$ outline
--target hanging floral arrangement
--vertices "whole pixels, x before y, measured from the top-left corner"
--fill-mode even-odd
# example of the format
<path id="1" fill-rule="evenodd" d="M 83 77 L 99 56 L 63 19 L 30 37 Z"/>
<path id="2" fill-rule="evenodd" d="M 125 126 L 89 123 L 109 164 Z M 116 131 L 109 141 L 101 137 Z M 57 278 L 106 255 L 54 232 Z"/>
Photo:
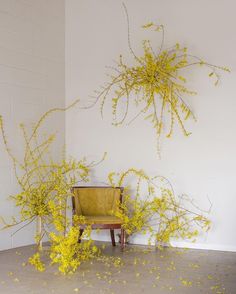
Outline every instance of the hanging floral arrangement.
<path id="1" fill-rule="evenodd" d="M 111 99 L 113 120 L 113 125 L 118 126 L 123 124 L 128 121 L 128 125 L 141 115 L 147 120 L 151 122 L 157 136 L 158 140 L 164 132 L 169 139 L 172 136 L 175 122 L 177 122 L 182 131 L 185 136 L 192 134 L 186 129 L 185 123 L 190 117 L 195 120 L 195 116 L 185 100 L 185 95 L 193 95 L 197 94 L 187 86 L 186 69 L 190 69 L 195 67 L 206 67 L 209 71 L 209 77 L 214 80 L 216 86 L 220 79 L 219 71 L 231 72 L 228 68 L 214 65 L 207 62 L 189 53 L 187 47 L 183 47 L 178 43 L 170 48 L 165 48 L 165 34 L 163 25 L 157 25 L 152 22 L 144 25 L 142 29 L 151 29 L 162 34 L 161 45 L 156 50 L 152 46 L 150 40 L 144 40 L 142 45 L 144 52 L 142 56 L 136 55 L 131 45 L 129 29 L 129 19 L 126 7 L 123 5 L 127 16 L 128 34 L 128 43 L 131 55 L 133 58 L 133 65 L 128 65 L 121 54 L 115 67 L 111 67 L 110 80 L 104 85 L 100 91 L 95 91 L 95 101 L 100 100 L 101 110 L 101 115 L 103 116 L 104 107 L 108 99 Z M 129 117 L 131 105 L 135 105 L 138 109 L 137 114 L 132 118 Z"/>

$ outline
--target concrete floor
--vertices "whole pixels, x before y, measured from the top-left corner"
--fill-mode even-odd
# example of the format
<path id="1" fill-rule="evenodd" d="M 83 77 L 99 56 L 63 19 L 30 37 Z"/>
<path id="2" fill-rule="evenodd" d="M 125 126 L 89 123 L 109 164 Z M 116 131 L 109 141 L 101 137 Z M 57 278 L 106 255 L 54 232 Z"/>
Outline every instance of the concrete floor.
<path id="1" fill-rule="evenodd" d="M 49 293 L 61 294 L 74 293 L 101 293 L 118 294 L 161 293 L 190 294 L 201 293 L 206 294 L 215 293 L 236 294 L 236 253 L 198 250 L 165 249 L 161 251 L 153 249 L 148 250 L 147 247 L 135 246 L 128 245 L 125 252 L 121 253 L 119 246 L 114 248 L 108 243 L 106 243 L 105 253 L 112 256 L 119 256 L 123 259 L 124 263 L 123 267 L 118 268 L 99 262 L 88 262 L 82 265 L 74 275 L 64 276 L 56 273 L 56 267 L 51 266 L 43 273 L 36 272 L 32 266 L 23 264 L 34 251 L 33 246 L 29 246 L 11 250 L 0 252 L 0 294 L 21 294 L 36 293 L 40 294 Z"/>

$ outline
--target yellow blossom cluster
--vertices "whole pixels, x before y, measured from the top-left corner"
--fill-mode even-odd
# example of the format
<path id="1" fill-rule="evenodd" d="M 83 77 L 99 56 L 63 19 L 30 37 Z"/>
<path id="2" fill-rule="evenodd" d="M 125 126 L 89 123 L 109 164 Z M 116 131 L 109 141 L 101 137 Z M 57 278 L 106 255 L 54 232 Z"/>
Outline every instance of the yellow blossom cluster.
<path id="1" fill-rule="evenodd" d="M 131 103 L 137 107 L 137 113 L 133 118 L 129 118 L 130 122 L 142 115 L 151 122 L 155 130 L 158 140 L 162 133 L 166 133 L 166 137 L 171 137 L 174 129 L 174 123 L 177 121 L 185 136 L 190 135 L 185 126 L 185 121 L 191 117 L 195 119 L 193 113 L 184 98 L 187 95 L 193 95 L 197 93 L 191 90 L 186 86 L 187 80 L 184 76 L 187 70 L 197 66 L 204 66 L 210 70 L 209 77 L 215 78 L 215 85 L 217 85 L 220 77 L 218 71 L 221 70 L 229 72 L 228 68 L 213 65 L 189 53 L 186 47 L 181 47 L 179 43 L 169 48 L 164 48 L 164 29 L 163 25 L 156 25 L 152 22 L 143 26 L 144 29 L 152 29 L 162 34 L 162 40 L 160 46 L 155 46 L 156 50 L 153 49 L 150 40 L 143 40 L 143 48 L 144 54 L 141 56 L 137 56 L 130 44 L 129 27 L 128 28 L 128 40 L 130 51 L 134 59 L 134 65 L 131 66 L 124 62 L 122 55 L 120 57 L 115 67 L 111 67 L 110 81 L 103 87 L 101 91 L 96 91 L 95 101 L 101 100 L 101 111 L 102 117 L 106 100 L 110 97 L 112 104 L 112 113 L 114 121 L 113 124 L 117 126 L 122 124 L 127 121 Z"/>
<path id="2" fill-rule="evenodd" d="M 5 223 L 5 228 L 21 223 L 24 223 L 23 227 L 32 222 L 38 220 L 39 224 L 35 238 L 38 244 L 40 244 L 44 235 L 48 235 L 48 228 L 52 229 L 53 225 L 57 231 L 61 231 L 65 230 L 67 223 L 64 215 L 67 205 L 67 199 L 71 195 L 70 190 L 72 186 L 80 181 L 88 181 L 90 170 L 92 166 L 87 163 L 85 158 L 81 160 L 67 159 L 54 160 L 50 152 L 50 148 L 55 139 L 55 134 L 51 134 L 43 137 L 40 132 L 40 128 L 47 117 L 55 111 L 64 111 L 76 104 L 77 102 L 65 109 L 52 109 L 45 113 L 34 126 L 31 132 L 28 131 L 24 124 L 20 124 L 22 135 L 24 142 L 24 150 L 23 159 L 16 158 L 9 146 L 6 134 L 4 128 L 3 120 L 1 117 L 0 129 L 5 147 L 8 154 L 12 160 L 17 181 L 20 188 L 20 192 L 10 197 L 14 202 L 16 206 L 20 208 L 20 220 L 13 219 L 11 224 Z"/>
<path id="3" fill-rule="evenodd" d="M 40 257 L 40 253 L 39 252 L 35 253 L 32 257 L 30 257 L 28 261 L 29 261 L 29 263 L 35 267 L 38 271 L 43 272 L 45 269 L 45 264 L 41 261 Z"/>
<path id="4" fill-rule="evenodd" d="M 51 246 L 50 253 L 50 257 L 52 261 L 51 264 L 58 264 L 59 271 L 64 274 L 72 273 L 76 271 L 79 266 L 84 262 L 99 255 L 98 247 L 94 245 L 94 241 L 90 238 L 91 232 L 91 227 L 87 226 L 81 237 L 80 234 L 80 226 L 75 224 L 69 228 L 69 231 L 64 235 L 59 235 L 54 232 L 50 233 Z M 78 242 L 79 238 L 86 238 L 82 242 Z"/>
<path id="5" fill-rule="evenodd" d="M 114 186 L 125 186 L 123 200 L 119 211 L 112 212 L 123 221 L 123 227 L 128 235 L 131 235 L 140 232 L 144 233 L 149 233 L 149 241 L 155 240 L 158 245 L 169 244 L 172 239 L 189 239 L 194 241 L 200 230 L 209 230 L 210 226 L 210 221 L 199 208 L 195 206 L 193 202 L 185 196 L 184 199 L 181 197 L 176 197 L 172 187 L 168 180 L 163 177 L 150 177 L 141 170 L 131 168 L 123 172 L 117 174 L 113 172 L 108 175 L 109 183 Z M 193 209 L 189 209 L 186 202 L 191 202 Z M 136 185 L 127 186 L 127 182 L 132 181 Z M 146 187 L 144 192 L 143 186 Z M 158 180 L 158 186 L 156 183 Z"/>
<path id="6" fill-rule="evenodd" d="M 70 219 L 65 215 L 68 207 L 68 200 L 72 197 L 71 188 L 75 185 L 82 181 L 84 182 L 88 181 L 91 168 L 98 164 L 93 162 L 88 164 L 85 158 L 81 160 L 68 159 L 62 158 L 58 160 L 54 160 L 50 150 L 51 146 L 55 139 L 55 134 L 51 134 L 46 136 L 41 135 L 41 127 L 46 118 L 54 112 L 61 111 L 65 111 L 77 103 L 77 101 L 65 109 L 56 108 L 50 110 L 44 114 L 34 126 L 30 133 L 22 123 L 20 126 L 24 143 L 24 150 L 23 159 L 17 158 L 10 149 L 2 117 L 0 117 L 0 130 L 6 150 L 13 163 L 14 171 L 20 190 L 20 192 L 10 197 L 20 210 L 20 216 L 18 221 L 14 216 L 9 224 L 5 219 L 1 218 L 4 229 L 21 224 L 21 227 L 15 231 L 15 233 L 36 220 L 37 226 L 35 237 L 38 251 L 29 259 L 29 263 L 35 266 L 37 270 L 41 271 L 45 270 L 45 266 L 41 260 L 42 240 L 45 235 L 49 238 L 51 245 L 49 252 L 53 264 L 55 263 L 59 265 L 59 270 L 63 273 L 67 273 L 75 271 L 81 262 L 93 257 L 98 253 L 97 247 L 93 245 L 92 239 L 90 238 L 91 228 L 87 227 L 84 231 L 83 236 L 89 239 L 82 243 L 78 243 L 79 231 L 78 220 L 73 219 L 73 226 L 70 225 Z"/>

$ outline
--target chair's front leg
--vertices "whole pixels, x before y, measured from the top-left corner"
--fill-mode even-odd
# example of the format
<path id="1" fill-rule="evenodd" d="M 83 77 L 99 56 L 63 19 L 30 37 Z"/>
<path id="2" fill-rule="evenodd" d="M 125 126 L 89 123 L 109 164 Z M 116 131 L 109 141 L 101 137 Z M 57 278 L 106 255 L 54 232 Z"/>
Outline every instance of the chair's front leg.
<path id="1" fill-rule="evenodd" d="M 84 231 L 84 229 L 80 229 L 78 241 L 78 243 L 81 243 L 81 237 Z"/>
<path id="2" fill-rule="evenodd" d="M 114 229 L 110 229 L 111 239 L 113 247 L 114 246 L 116 246 L 115 240 Z"/>

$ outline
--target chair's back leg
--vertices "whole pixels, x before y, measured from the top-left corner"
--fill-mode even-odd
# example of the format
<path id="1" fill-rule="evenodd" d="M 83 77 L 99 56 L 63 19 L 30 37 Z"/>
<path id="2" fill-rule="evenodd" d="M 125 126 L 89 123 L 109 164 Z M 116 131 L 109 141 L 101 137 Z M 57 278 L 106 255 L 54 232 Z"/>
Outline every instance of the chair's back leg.
<path id="1" fill-rule="evenodd" d="M 121 228 L 121 235 L 120 239 L 121 243 L 121 251 L 125 250 L 124 249 L 125 243 L 125 232 L 123 228 Z"/>
<path id="2" fill-rule="evenodd" d="M 113 247 L 114 246 L 116 246 L 115 240 L 114 229 L 110 229 L 111 239 Z"/>

